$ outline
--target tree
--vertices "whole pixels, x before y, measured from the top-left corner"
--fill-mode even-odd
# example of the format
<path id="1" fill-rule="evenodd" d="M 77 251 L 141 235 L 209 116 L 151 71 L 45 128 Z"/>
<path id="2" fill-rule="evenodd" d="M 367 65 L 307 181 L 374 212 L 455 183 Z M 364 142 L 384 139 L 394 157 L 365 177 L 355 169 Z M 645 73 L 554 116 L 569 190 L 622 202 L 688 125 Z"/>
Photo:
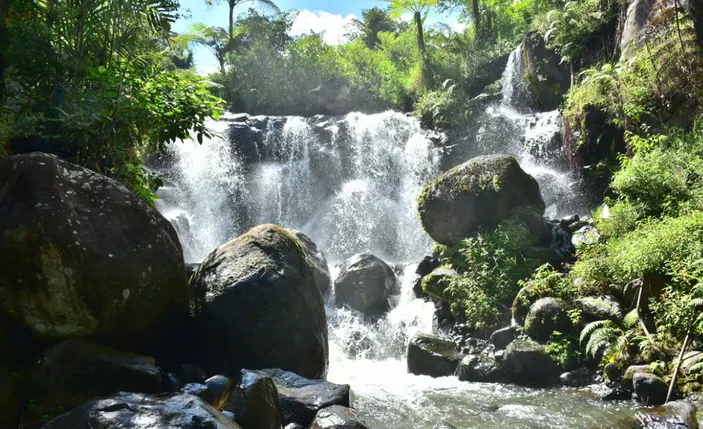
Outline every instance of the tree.
<path id="1" fill-rule="evenodd" d="M 228 26 L 229 42 L 231 43 L 233 39 L 234 25 L 234 9 L 238 6 L 246 2 L 254 3 L 254 4 L 263 6 L 271 9 L 277 12 L 281 12 L 278 7 L 272 0 L 205 0 L 208 5 L 211 6 L 221 4 L 226 2 L 228 6 L 229 10 L 229 28 Z"/>
<path id="2" fill-rule="evenodd" d="M 220 66 L 220 70 L 223 74 L 225 70 L 225 60 L 229 42 L 227 30 L 221 27 L 215 26 L 208 26 L 203 23 L 198 22 L 191 25 L 187 32 L 173 39 L 177 46 L 183 49 L 187 49 L 190 45 L 194 44 L 206 47 L 209 50 L 214 54 Z"/>
<path id="3" fill-rule="evenodd" d="M 412 14 L 417 28 L 418 46 L 421 52 L 425 52 L 425 47 L 423 27 L 423 23 L 431 8 L 440 5 L 440 0 L 381 0 L 390 3 L 391 17 L 398 19 L 405 13 L 410 13 Z"/>
<path id="4" fill-rule="evenodd" d="M 378 41 L 378 34 L 381 32 L 395 32 L 399 30 L 399 26 L 390 16 L 388 12 L 378 7 L 373 8 L 362 11 L 362 20 L 354 19 L 351 24 L 352 30 L 356 36 L 361 38 L 369 49 L 374 49 Z"/>

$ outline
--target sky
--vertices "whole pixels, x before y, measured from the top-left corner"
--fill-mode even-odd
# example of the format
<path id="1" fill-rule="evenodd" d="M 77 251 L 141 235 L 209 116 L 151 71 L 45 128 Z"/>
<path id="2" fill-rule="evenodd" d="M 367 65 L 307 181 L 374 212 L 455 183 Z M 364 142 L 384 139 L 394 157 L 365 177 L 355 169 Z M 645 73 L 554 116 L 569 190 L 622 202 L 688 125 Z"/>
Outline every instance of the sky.
<path id="1" fill-rule="evenodd" d="M 291 29 L 291 35 L 295 36 L 308 33 L 312 31 L 319 33 L 324 31 L 324 39 L 331 44 L 338 44 L 344 41 L 345 27 L 353 18 L 360 18 L 362 10 L 371 8 L 375 6 L 386 7 L 386 3 L 375 0 L 275 0 L 280 9 L 284 11 L 294 9 L 300 12 Z M 179 19 L 172 29 L 177 32 L 185 32 L 193 22 L 202 22 L 206 25 L 228 27 L 228 9 L 225 3 L 212 7 L 207 6 L 204 0 L 180 0 L 182 13 L 190 15 L 190 19 Z M 217 62 L 214 56 L 204 48 L 195 48 L 194 53 L 195 65 L 199 72 L 204 74 L 217 69 Z M 436 14 L 431 14 L 426 22 L 429 26 L 436 22 L 442 22 L 455 28 L 460 26 L 455 16 L 440 16 Z M 245 12 L 251 7 L 252 3 L 246 2 L 235 10 L 235 16 Z"/>

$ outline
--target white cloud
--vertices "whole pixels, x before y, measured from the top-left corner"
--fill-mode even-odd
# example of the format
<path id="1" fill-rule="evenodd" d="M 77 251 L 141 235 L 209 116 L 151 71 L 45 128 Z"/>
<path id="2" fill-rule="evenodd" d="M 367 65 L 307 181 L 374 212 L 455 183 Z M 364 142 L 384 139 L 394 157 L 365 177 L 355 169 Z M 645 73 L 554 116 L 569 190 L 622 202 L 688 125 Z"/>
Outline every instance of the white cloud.
<path id="1" fill-rule="evenodd" d="M 310 33 L 312 31 L 316 33 L 324 33 L 322 37 L 328 44 L 335 45 L 343 43 L 347 32 L 345 28 L 352 20 L 357 18 L 354 14 L 350 14 L 345 17 L 339 14 L 332 14 L 327 12 L 321 11 L 312 12 L 306 9 L 299 13 L 291 28 L 290 33 L 291 36 L 297 36 Z"/>

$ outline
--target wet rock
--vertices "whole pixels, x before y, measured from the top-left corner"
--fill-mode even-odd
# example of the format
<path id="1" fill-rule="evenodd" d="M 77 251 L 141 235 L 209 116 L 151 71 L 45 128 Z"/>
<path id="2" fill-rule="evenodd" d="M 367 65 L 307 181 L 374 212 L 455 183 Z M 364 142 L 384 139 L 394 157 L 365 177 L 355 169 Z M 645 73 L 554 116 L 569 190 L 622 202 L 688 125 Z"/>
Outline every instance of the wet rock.
<path id="1" fill-rule="evenodd" d="M 488 356 L 482 355 L 468 355 L 463 357 L 458 366 L 456 372 L 457 377 L 462 381 L 481 382 L 505 382 L 507 377 L 496 360 Z"/>
<path id="2" fill-rule="evenodd" d="M 222 409 L 227 402 L 231 394 L 233 385 L 231 379 L 223 375 L 216 375 L 206 380 L 205 385 L 213 393 L 213 402 L 211 403 L 215 408 Z"/>
<path id="3" fill-rule="evenodd" d="M 427 185 L 419 196 L 419 215 L 424 229 L 434 240 L 442 244 L 451 245 L 475 232 L 479 227 L 494 228 L 501 220 L 514 214 L 519 210 L 530 208 L 539 215 L 544 214 L 545 204 L 541 197 L 537 181 L 522 170 L 514 157 L 506 155 L 491 155 L 477 157 L 444 173 Z"/>
<path id="4" fill-rule="evenodd" d="M 195 272 L 196 272 L 200 265 L 200 263 L 187 263 L 185 264 L 186 270 L 186 276 L 189 280 Z"/>
<path id="5" fill-rule="evenodd" d="M 609 363 L 604 366 L 603 371 L 609 383 L 614 383 L 620 381 L 623 375 L 622 371 L 618 365 L 614 363 Z"/>
<path id="6" fill-rule="evenodd" d="M 159 428 L 180 429 L 243 429 L 231 421 L 218 411 L 197 397 L 191 395 L 153 396 L 134 393 L 119 393 L 109 397 L 92 400 L 65 414 L 56 418 L 47 424 L 43 429 L 81 429 L 114 428 L 147 429 Z"/>
<path id="7" fill-rule="evenodd" d="M 445 422 L 439 422 L 433 426 L 433 429 L 457 429 L 456 427 L 449 424 Z"/>
<path id="8" fill-rule="evenodd" d="M 174 372 L 183 382 L 188 383 L 200 383 L 204 382 L 207 377 L 207 375 L 203 368 L 199 364 L 193 363 L 185 363 L 177 366 Z"/>
<path id="9" fill-rule="evenodd" d="M 415 273 L 417 277 L 413 287 L 413 292 L 417 298 L 423 298 L 427 296 L 422 287 L 422 282 L 424 277 L 440 266 L 439 260 L 432 256 L 425 256 L 418 266 Z"/>
<path id="10" fill-rule="evenodd" d="M 436 334 L 445 334 L 453 330 L 456 326 L 456 320 L 451 312 L 451 308 L 448 302 L 440 299 L 436 299 L 434 305 L 435 309 L 433 315 L 433 332 Z"/>
<path id="11" fill-rule="evenodd" d="M 577 308 L 581 310 L 581 313 L 585 321 L 590 322 L 600 320 L 610 320 L 614 322 L 619 322 L 623 316 L 622 306 L 614 296 L 608 295 L 607 296 L 591 297 L 582 297 L 575 300 L 574 303 Z"/>
<path id="12" fill-rule="evenodd" d="M 643 408 L 636 411 L 637 429 L 694 429 L 699 427 L 696 414 L 696 407 L 687 401 L 671 401 L 664 405 L 653 408 Z"/>
<path id="13" fill-rule="evenodd" d="M 668 390 L 668 385 L 662 378 L 650 373 L 635 373 L 632 378 L 633 386 L 633 390 L 638 400 L 648 405 L 660 405 L 665 403 Z"/>
<path id="14" fill-rule="evenodd" d="M 368 427 L 364 424 L 357 411 L 352 409 L 341 406 L 331 406 L 318 411 L 309 429 L 368 429 Z"/>
<path id="15" fill-rule="evenodd" d="M 626 369 L 621 381 L 621 385 L 627 390 L 632 391 L 633 387 L 633 379 L 635 374 L 642 373 L 652 373 L 652 368 L 648 365 L 632 365 Z"/>
<path id="16" fill-rule="evenodd" d="M 369 316 L 380 316 L 391 308 L 391 296 L 400 292 L 396 276 L 391 267 L 375 256 L 370 254 L 357 254 L 348 259 L 334 283 L 335 293 L 335 302 L 338 307 L 346 305 Z"/>
<path id="17" fill-rule="evenodd" d="M 571 74 L 569 66 L 561 60 L 561 56 L 555 52 L 546 48 L 545 42 L 540 33 L 535 31 L 527 34 L 523 42 L 523 56 L 525 63 L 525 77 L 528 81 L 528 87 L 537 108 L 547 111 L 557 109 L 563 101 L 563 97 L 571 86 Z"/>
<path id="18" fill-rule="evenodd" d="M 189 395 L 196 396 L 201 399 L 208 404 L 214 406 L 215 401 L 215 397 L 214 393 L 206 385 L 198 383 L 188 383 L 181 389 L 181 393 Z"/>
<path id="19" fill-rule="evenodd" d="M 280 429 L 282 425 L 282 407 L 277 388 L 273 379 L 254 371 L 242 370 L 240 383 L 235 389 L 225 409 L 234 412 L 236 421 L 246 429 Z"/>
<path id="20" fill-rule="evenodd" d="M 409 343 L 407 356 L 408 370 L 411 374 L 422 375 L 428 375 L 434 377 L 440 377 L 452 375 L 455 371 L 460 359 L 456 349 L 456 345 L 453 342 L 436 337 L 423 334 L 416 334 Z"/>
<path id="21" fill-rule="evenodd" d="M 460 276 L 454 269 L 447 267 L 440 267 L 435 269 L 429 274 L 422 279 L 422 287 L 423 291 L 434 297 L 443 298 L 445 289 L 450 286 L 452 280 Z"/>
<path id="22" fill-rule="evenodd" d="M 175 231 L 169 222 L 145 201 L 116 181 L 42 152 L 7 157 L 0 162 L 0 183 L 4 183 L 2 203 L 0 207 L 0 309 L 41 338 L 55 342 L 78 337 L 94 337 L 109 345 L 119 347 L 134 345 L 153 335 L 187 312 L 189 295 L 181 247 Z"/>
<path id="23" fill-rule="evenodd" d="M 83 340 L 69 340 L 47 350 L 30 371 L 27 386 L 29 397 L 34 399 L 36 405 L 49 409 L 74 407 L 94 397 L 109 395 L 119 391 L 130 391 L 144 393 L 160 393 L 162 389 L 162 373 L 160 368 L 156 366 L 153 358 L 120 351 Z"/>
<path id="24" fill-rule="evenodd" d="M 185 387 L 185 383 L 175 374 L 170 372 L 162 374 L 162 388 L 163 392 L 172 393 L 179 391 L 184 387 Z"/>
<path id="25" fill-rule="evenodd" d="M 654 0 L 634 0 L 628 4 L 627 15 L 623 27 L 620 42 L 620 51 L 624 53 L 632 42 L 636 42 L 639 38 L 643 36 L 645 29 L 649 24 L 652 17 L 653 7 L 657 2 Z"/>
<path id="26" fill-rule="evenodd" d="M 11 371 L 7 366 L 0 362 L 0 428 L 16 428 L 20 414 L 20 406 Z"/>
<path id="27" fill-rule="evenodd" d="M 532 305 L 525 321 L 525 332 L 532 338 L 541 342 L 546 342 L 555 331 L 565 334 L 570 333 L 575 330 L 568 313 L 569 306 L 565 301 L 556 298 L 548 297 L 546 298 L 541 298 Z"/>
<path id="28" fill-rule="evenodd" d="M 580 368 L 573 371 L 562 373 L 560 376 L 560 381 L 562 385 L 572 387 L 582 387 L 590 385 L 595 383 L 595 374 L 590 370 L 586 368 Z"/>
<path id="29" fill-rule="evenodd" d="M 518 339 L 510 343 L 505 351 L 502 364 L 503 368 L 511 382 L 524 385 L 552 385 L 558 380 L 558 369 L 552 360 L 544 351 L 543 347 L 534 341 Z"/>
<path id="30" fill-rule="evenodd" d="M 312 422 L 317 412 L 324 408 L 335 405 L 346 407 L 352 407 L 351 389 L 349 385 L 339 385 L 322 380 L 310 379 L 305 378 L 291 372 L 275 369 L 267 369 L 258 371 L 248 371 L 254 378 L 269 377 L 273 379 L 279 394 L 283 415 L 283 425 L 298 424 L 307 428 Z M 247 371 L 242 370 L 243 377 Z"/>
<path id="31" fill-rule="evenodd" d="M 232 373 L 242 368 L 257 368 L 280 367 L 311 377 L 325 377 L 328 363 L 327 323 L 322 295 L 315 284 L 313 271 L 297 239 L 289 231 L 274 225 L 260 225 L 218 248 L 209 255 L 195 274 L 191 282 L 195 297 L 196 318 L 194 322 L 200 344 L 201 362 L 210 373 Z"/>
<path id="32" fill-rule="evenodd" d="M 600 395 L 602 400 L 607 401 L 632 400 L 632 393 L 621 386 L 620 385 L 612 387 L 605 387 Z"/>
<path id="33" fill-rule="evenodd" d="M 492 333 L 489 339 L 494 346 L 496 350 L 504 350 L 511 342 L 517 338 L 518 334 L 517 328 L 512 326 L 507 327 L 503 328 L 497 330 Z"/>
<path id="34" fill-rule="evenodd" d="M 331 284 L 329 269 L 327 261 L 323 252 L 319 250 L 315 242 L 313 242 L 311 238 L 301 231 L 291 230 L 291 233 L 293 233 L 299 241 L 305 254 L 312 265 L 314 269 L 314 273 L 315 283 L 322 294 L 325 295 L 329 293 Z"/>

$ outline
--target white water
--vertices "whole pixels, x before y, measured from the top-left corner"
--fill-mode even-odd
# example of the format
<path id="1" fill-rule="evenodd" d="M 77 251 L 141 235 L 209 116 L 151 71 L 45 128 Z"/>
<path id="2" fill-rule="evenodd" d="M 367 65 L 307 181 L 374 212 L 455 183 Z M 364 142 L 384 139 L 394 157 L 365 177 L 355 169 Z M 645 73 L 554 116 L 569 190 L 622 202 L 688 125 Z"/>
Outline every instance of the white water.
<path id="1" fill-rule="evenodd" d="M 423 186 L 439 173 L 444 149 L 434 145 L 430 135 L 421 129 L 417 121 L 400 113 L 390 112 L 373 115 L 353 113 L 343 118 L 252 118 L 245 124 L 231 116 L 211 125 L 223 134 L 200 145 L 188 141 L 171 146 L 172 165 L 166 169 L 170 184 L 162 190 L 158 208 L 176 225 L 188 261 L 201 261 L 211 250 L 257 224 L 270 222 L 307 232 L 334 264 L 357 252 L 370 251 L 390 262 L 402 262 L 401 293 L 394 308 L 381 320 L 372 325 L 351 311 L 328 306 L 330 350 L 329 380 L 352 385 L 356 406 L 372 429 L 430 428 L 441 419 L 461 428 L 609 428 L 619 426 L 620 407 L 597 400 L 586 391 L 555 389 L 536 390 L 504 385 L 460 382 L 454 377 L 434 378 L 407 374 L 405 357 L 408 341 L 417 332 L 432 333 L 433 304 L 413 298 L 414 262 L 429 252 L 431 242 L 419 225 L 416 215 L 416 199 Z M 460 149 L 461 158 L 451 160 L 456 165 L 471 156 L 488 153 L 508 153 L 517 156 L 523 168 L 538 179 L 551 216 L 578 212 L 583 207 L 573 189 L 573 180 L 560 160 L 560 112 L 521 113 L 512 106 L 513 94 L 507 91 L 501 104 L 489 106 L 478 121 L 473 140 Z M 518 76 L 516 61 L 511 61 L 504 77 L 509 88 Z M 333 264 L 332 278 L 339 267 Z"/>

